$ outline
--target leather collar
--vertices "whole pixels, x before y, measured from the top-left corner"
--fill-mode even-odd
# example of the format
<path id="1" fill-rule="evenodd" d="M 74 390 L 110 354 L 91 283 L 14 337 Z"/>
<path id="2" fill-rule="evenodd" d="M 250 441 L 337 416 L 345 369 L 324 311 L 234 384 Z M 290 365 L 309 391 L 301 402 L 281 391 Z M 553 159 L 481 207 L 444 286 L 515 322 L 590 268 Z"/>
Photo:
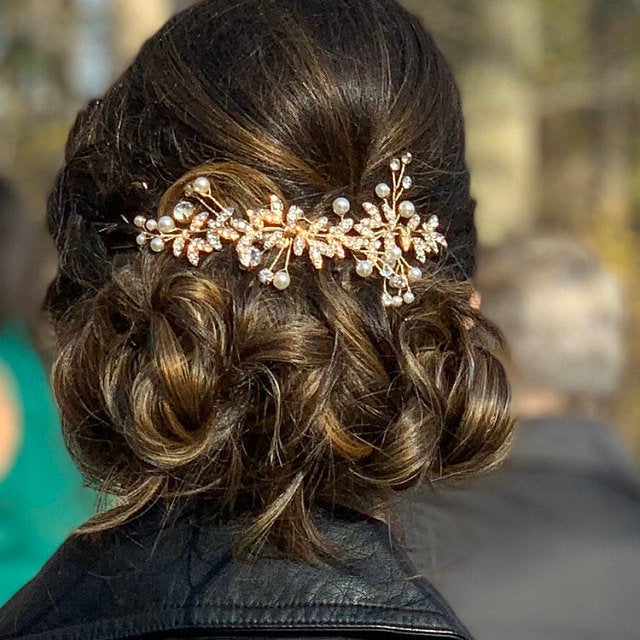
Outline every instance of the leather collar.
<path id="1" fill-rule="evenodd" d="M 442 638 L 469 640 L 469 635 L 431 584 L 416 577 L 416 572 L 384 524 L 343 508 L 318 514 L 319 529 L 345 550 L 338 560 L 315 567 L 266 553 L 250 565 L 234 560 L 230 548 L 236 528 L 229 524 L 213 524 L 206 501 L 194 501 L 190 507 L 166 523 L 163 509 L 157 506 L 128 524 L 97 536 L 74 536 L 64 544 L 33 581 L 26 586 L 0 611 L 0 639 L 27 638 L 34 640 L 116 640 L 149 633 L 150 637 L 170 630 L 205 637 L 225 631 L 235 635 L 251 636 L 287 634 L 337 636 L 336 630 L 347 630 L 358 635 Z"/>

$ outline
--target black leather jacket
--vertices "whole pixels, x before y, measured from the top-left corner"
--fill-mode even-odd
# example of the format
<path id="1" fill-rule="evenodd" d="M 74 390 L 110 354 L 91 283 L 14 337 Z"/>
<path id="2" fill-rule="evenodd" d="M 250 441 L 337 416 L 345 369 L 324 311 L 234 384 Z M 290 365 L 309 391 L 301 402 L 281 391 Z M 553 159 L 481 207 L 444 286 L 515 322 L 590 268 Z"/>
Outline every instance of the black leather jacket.
<path id="1" fill-rule="evenodd" d="M 233 560 L 230 548 L 234 528 L 228 524 L 216 524 L 208 520 L 206 503 L 195 502 L 169 523 L 163 523 L 163 511 L 157 507 L 118 529 L 95 536 L 71 537 L 56 553 L 37 576 L 0 609 L 0 639 L 27 638 L 34 640 L 86 640 L 205 638 L 441 638 L 467 640 L 471 637 L 432 586 L 418 577 L 384 524 L 346 510 L 336 510 L 330 519 L 326 513 L 318 516 L 320 529 L 345 550 L 338 561 L 314 567 L 266 553 L 250 565 Z"/>

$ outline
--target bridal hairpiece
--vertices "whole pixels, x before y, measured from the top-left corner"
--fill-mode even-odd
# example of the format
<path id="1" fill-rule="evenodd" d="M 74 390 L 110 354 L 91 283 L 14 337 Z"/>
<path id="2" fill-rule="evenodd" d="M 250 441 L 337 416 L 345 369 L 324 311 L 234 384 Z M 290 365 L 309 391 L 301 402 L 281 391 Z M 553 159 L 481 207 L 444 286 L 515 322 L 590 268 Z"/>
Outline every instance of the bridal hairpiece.
<path id="1" fill-rule="evenodd" d="M 247 210 L 245 215 L 236 215 L 234 209 L 222 206 L 212 194 L 210 179 L 204 175 L 197 177 L 186 185 L 171 214 L 155 218 L 137 215 L 133 223 L 142 230 L 137 237 L 137 244 L 158 253 L 170 248 L 176 258 L 185 258 L 194 266 L 198 266 L 203 256 L 222 249 L 225 243 L 234 244 L 241 265 L 249 270 L 262 267 L 257 276 L 261 283 L 283 290 L 291 284 L 289 270 L 290 260 L 307 255 L 315 269 L 322 269 L 325 259 L 354 259 L 357 276 L 368 278 L 377 272 L 383 280 L 382 302 L 384 306 L 400 306 L 415 300 L 410 284 L 423 276 L 421 268 L 408 260 L 412 257 L 419 263 L 425 263 L 429 254 L 437 254 L 448 245 L 443 235 L 438 232 L 439 221 L 435 214 L 423 222 L 413 202 L 402 197 L 413 185 L 413 179 L 405 172 L 413 156 L 407 152 L 391 161 L 392 185 L 380 182 L 374 190 L 381 203 L 366 202 L 362 205 L 366 215 L 357 221 L 348 216 L 352 204 L 346 197 L 339 197 L 333 203 L 334 217 L 307 218 L 301 208 L 295 205 L 286 208 L 281 199 L 271 194 L 269 207 Z"/>

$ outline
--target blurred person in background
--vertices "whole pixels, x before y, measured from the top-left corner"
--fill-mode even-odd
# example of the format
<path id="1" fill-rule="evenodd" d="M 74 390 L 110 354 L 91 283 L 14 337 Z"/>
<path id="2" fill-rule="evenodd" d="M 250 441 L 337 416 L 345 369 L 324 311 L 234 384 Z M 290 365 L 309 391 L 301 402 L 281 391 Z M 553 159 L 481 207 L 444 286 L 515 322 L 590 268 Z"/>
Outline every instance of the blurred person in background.
<path id="1" fill-rule="evenodd" d="M 507 362 L 513 385 L 515 413 L 519 418 L 512 451 L 502 468 L 463 486 L 462 491 L 445 488 L 436 499 L 423 493 L 413 495 L 405 510 L 408 549 L 418 568 L 428 574 L 479 640 L 627 640 L 640 635 L 640 482 L 636 468 L 613 429 L 604 422 L 622 370 L 624 313 L 621 291 L 590 250 L 571 237 L 550 236 L 506 244 L 482 265 L 477 279 L 484 313 L 503 330 L 510 350 Z"/>
<path id="2" fill-rule="evenodd" d="M 26 216 L 8 182 L 0 178 L 0 261 L 3 276 L 0 280 L 0 604 L 6 601 L 16 590 L 37 573 L 43 563 L 69 533 L 92 513 L 93 493 L 83 488 L 81 476 L 74 468 L 63 443 L 58 416 L 44 368 L 34 344 L 37 327 L 38 292 L 43 293 L 43 287 L 39 287 L 42 236 Z"/>

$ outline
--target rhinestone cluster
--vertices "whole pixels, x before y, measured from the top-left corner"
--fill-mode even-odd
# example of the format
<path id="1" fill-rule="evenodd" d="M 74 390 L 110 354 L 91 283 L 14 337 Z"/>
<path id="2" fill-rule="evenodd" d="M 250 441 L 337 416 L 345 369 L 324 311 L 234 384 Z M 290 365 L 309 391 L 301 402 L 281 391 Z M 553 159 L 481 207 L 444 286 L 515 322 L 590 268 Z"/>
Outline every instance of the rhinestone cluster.
<path id="1" fill-rule="evenodd" d="M 448 245 L 443 235 L 438 232 L 439 222 L 435 214 L 423 222 L 414 204 L 402 196 L 413 186 L 413 179 L 405 172 L 412 159 L 412 155 L 408 152 L 391 161 L 392 184 L 380 183 L 374 188 L 380 203 L 365 202 L 362 206 L 365 214 L 359 221 L 348 216 L 352 204 L 346 197 L 339 197 L 333 203 L 334 217 L 322 216 L 313 220 L 306 217 L 302 209 L 294 205 L 287 208 L 278 196 L 271 195 L 269 207 L 246 211 L 244 216 L 237 215 L 233 209 L 224 207 L 212 196 L 210 179 L 201 175 L 185 186 L 182 197 L 175 205 L 171 214 L 155 218 L 137 215 L 133 223 L 140 228 L 136 243 L 157 253 L 170 248 L 176 258 L 185 257 L 193 266 L 198 266 L 203 256 L 222 249 L 224 243 L 234 243 L 240 264 L 247 269 L 261 268 L 257 276 L 261 283 L 283 290 L 290 285 L 289 265 L 292 258 L 307 256 L 315 269 L 322 269 L 325 259 L 345 259 L 348 255 L 356 261 L 355 271 L 361 278 L 368 278 L 377 272 L 383 279 L 382 302 L 384 306 L 400 306 L 414 301 L 411 283 L 422 278 L 422 270 L 406 258 L 412 255 L 418 263 L 425 263 L 429 254 L 437 254 Z"/>

